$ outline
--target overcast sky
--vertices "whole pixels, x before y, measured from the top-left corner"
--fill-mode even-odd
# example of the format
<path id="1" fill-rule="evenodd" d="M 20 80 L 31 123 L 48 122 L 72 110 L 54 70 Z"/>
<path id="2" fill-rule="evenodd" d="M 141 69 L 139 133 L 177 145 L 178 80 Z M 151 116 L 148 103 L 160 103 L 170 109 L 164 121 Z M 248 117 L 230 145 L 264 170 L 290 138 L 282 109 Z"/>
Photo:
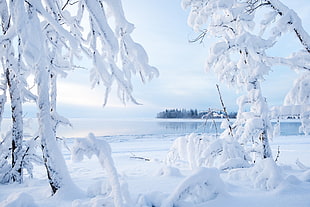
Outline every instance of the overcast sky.
<path id="1" fill-rule="evenodd" d="M 115 96 L 111 96 L 107 106 L 102 108 L 104 90 L 102 88 L 90 89 L 90 85 L 87 71 L 70 73 L 66 79 L 60 80 L 58 95 L 59 102 L 58 107 L 59 112 L 68 117 L 98 117 L 107 118 L 114 117 L 118 118 L 143 117 L 155 117 L 156 113 L 168 108 L 180 108 L 204 110 L 210 108 L 220 108 L 220 104 L 215 85 L 217 81 L 213 73 L 207 73 L 204 68 L 204 64 L 208 53 L 208 49 L 210 42 L 207 41 L 202 44 L 188 42 L 197 36 L 187 24 L 187 19 L 188 11 L 182 10 L 180 0 L 123 0 L 123 6 L 126 18 L 137 27 L 132 34 L 133 39 L 137 42 L 143 45 L 149 56 L 150 64 L 158 68 L 160 75 L 159 77 L 146 84 L 142 84 L 138 78 L 134 78 L 134 97 L 143 105 L 135 105 L 129 102 L 125 107 Z M 263 85 L 263 93 L 267 98 L 270 105 L 277 105 L 281 104 L 286 93 L 293 84 L 293 80 L 296 76 L 295 73 L 285 68 L 274 68 L 274 72 L 269 75 Z M 307 32 L 310 33 L 310 0 L 285 0 L 281 1 L 296 11 L 303 21 L 303 25 Z M 229 89 L 224 84 L 220 84 L 222 91 L 224 101 L 227 106 L 229 111 L 233 111 L 237 110 L 236 99 L 238 95 L 234 89 Z M 294 35 L 287 35 L 274 51 L 284 54 L 286 50 L 301 48 L 300 45 Z"/>

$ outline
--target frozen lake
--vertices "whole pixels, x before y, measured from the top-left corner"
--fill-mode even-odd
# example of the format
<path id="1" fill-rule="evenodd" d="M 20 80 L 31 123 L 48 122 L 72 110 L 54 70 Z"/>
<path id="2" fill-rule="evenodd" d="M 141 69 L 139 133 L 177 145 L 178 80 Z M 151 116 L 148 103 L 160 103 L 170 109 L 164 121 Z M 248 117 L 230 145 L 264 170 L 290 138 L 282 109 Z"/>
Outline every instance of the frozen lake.
<path id="1" fill-rule="evenodd" d="M 95 119 L 75 118 L 70 120 L 72 127 L 66 126 L 60 126 L 57 132 L 57 136 L 70 138 L 75 137 L 86 137 L 89 132 L 93 132 L 96 136 L 106 136 L 141 135 L 145 136 L 150 135 L 168 135 L 177 136 L 192 133 L 221 133 L 223 129 L 220 129 L 221 120 L 216 120 L 215 122 L 208 120 L 208 121 L 196 119 L 123 119 L 125 120 L 117 119 Z M 281 124 L 281 135 L 285 136 L 288 135 L 299 135 L 298 130 L 301 122 L 285 120 Z M 37 124 L 35 119 L 30 119 L 25 121 L 25 133 L 31 136 L 37 129 Z M 4 134 L 8 129 L 10 125 L 10 119 L 4 119 L 2 125 L 1 134 Z"/>
<path id="2" fill-rule="evenodd" d="M 71 119 L 72 128 L 68 127 L 62 127 L 58 129 L 59 136 L 70 137 L 82 137 L 87 136 L 88 132 L 93 132 L 97 136 L 131 135 L 182 135 L 192 133 L 221 133 L 223 129 L 220 129 L 221 120 L 216 120 L 216 122 L 200 120 L 192 119 L 132 119 L 128 120 L 110 119 Z M 298 130 L 301 122 L 287 121 L 281 122 L 281 135 L 299 135 Z"/>

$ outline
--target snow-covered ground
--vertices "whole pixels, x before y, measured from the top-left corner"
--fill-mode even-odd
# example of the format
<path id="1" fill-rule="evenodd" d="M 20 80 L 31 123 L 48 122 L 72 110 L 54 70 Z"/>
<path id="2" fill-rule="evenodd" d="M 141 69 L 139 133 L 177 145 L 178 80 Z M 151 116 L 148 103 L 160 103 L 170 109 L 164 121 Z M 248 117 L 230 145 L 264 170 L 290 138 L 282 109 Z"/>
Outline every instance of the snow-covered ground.
<path id="1" fill-rule="evenodd" d="M 122 191 L 128 206 L 136 206 L 143 207 L 160 206 L 164 207 L 173 206 L 187 207 L 218 206 L 257 206 L 274 207 L 278 206 L 285 207 L 310 207 L 310 136 L 284 136 L 276 137 L 271 143 L 274 159 L 278 154 L 278 145 L 280 153 L 277 162 L 278 168 L 267 162 L 257 163 L 254 167 L 220 171 L 215 169 L 205 168 L 191 169 L 186 162 L 178 166 L 167 166 L 164 161 L 173 142 L 181 134 L 156 134 L 124 135 L 116 135 L 104 137 L 96 137 L 100 140 L 106 140 L 111 146 L 114 163 L 119 175 Z M 114 206 L 110 196 L 109 175 L 106 169 L 103 169 L 95 155 L 91 159 L 85 158 L 79 162 L 72 162 L 70 151 L 73 147 L 75 138 L 69 138 L 66 142 L 69 148 L 62 148 L 70 174 L 74 182 L 84 193 L 80 193 L 77 189 L 73 188 L 62 194 L 51 197 L 50 190 L 46 177 L 44 166 L 35 166 L 34 173 L 34 178 L 30 179 L 25 174 L 25 182 L 21 184 L 0 185 L 0 206 L 42 206 L 46 207 L 53 206 Z M 275 176 L 268 182 L 268 175 Z M 261 179 L 253 174 L 261 174 Z M 264 186 L 270 186 L 269 190 Z M 275 167 L 277 172 L 273 173 Z M 266 181 L 265 185 L 261 184 Z"/>

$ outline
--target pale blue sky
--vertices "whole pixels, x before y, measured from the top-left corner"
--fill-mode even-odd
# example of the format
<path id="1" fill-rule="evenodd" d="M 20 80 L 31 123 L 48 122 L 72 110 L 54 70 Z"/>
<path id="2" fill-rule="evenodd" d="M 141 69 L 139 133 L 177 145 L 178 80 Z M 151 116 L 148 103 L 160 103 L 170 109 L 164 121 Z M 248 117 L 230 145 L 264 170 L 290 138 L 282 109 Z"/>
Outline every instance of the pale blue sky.
<path id="1" fill-rule="evenodd" d="M 196 34 L 192 30 L 187 24 L 187 19 L 188 11 L 182 10 L 180 0 L 123 0 L 123 6 L 125 15 L 130 22 L 134 24 L 136 28 L 132 35 L 135 41 L 141 43 L 144 47 L 148 54 L 151 65 L 157 67 L 160 73 L 159 77 L 146 84 L 142 84 L 136 77 L 134 80 L 134 96 L 139 102 L 143 104 L 138 106 L 131 103 L 124 106 L 118 101 L 116 97 L 112 96 L 106 107 L 102 109 L 103 97 L 102 93 L 105 91 L 98 88 L 94 90 L 90 89 L 88 74 L 84 72 L 72 74 L 69 74 L 68 79 L 61 80 L 60 88 L 58 93 L 59 97 L 59 104 L 58 108 L 60 113 L 68 117 L 83 117 L 87 116 L 94 117 L 155 117 L 157 112 L 164 110 L 166 108 L 195 108 L 201 110 L 210 108 L 220 108 L 220 104 L 215 85 L 217 81 L 213 73 L 205 73 L 204 64 L 208 51 L 209 42 L 207 41 L 203 44 L 189 43 L 188 40 L 195 38 Z M 294 72 L 284 68 L 275 68 L 263 85 L 264 93 L 271 105 L 279 105 L 283 101 L 285 94 L 292 85 L 295 76 Z M 297 12 L 302 19 L 304 28 L 310 33 L 310 0 L 281 1 Z M 234 89 L 228 89 L 225 84 L 221 84 L 224 101 L 230 111 L 236 110 L 235 100 L 237 95 Z M 288 35 L 283 41 L 278 48 L 274 48 L 276 52 L 284 52 L 301 45 L 296 41 L 290 39 L 295 39 L 294 35 Z M 286 42 L 289 38 L 290 42 Z M 72 88 L 76 88 L 73 92 Z"/>

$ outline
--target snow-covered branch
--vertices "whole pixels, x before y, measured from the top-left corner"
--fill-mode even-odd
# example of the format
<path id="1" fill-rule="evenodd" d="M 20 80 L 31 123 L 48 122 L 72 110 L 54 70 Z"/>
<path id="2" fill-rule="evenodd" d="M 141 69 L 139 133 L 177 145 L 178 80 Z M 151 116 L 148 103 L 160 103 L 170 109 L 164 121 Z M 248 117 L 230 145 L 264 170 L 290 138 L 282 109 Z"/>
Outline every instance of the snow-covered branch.
<path id="1" fill-rule="evenodd" d="M 82 160 L 84 155 L 88 157 L 89 159 L 93 155 L 95 155 L 98 159 L 103 169 L 107 172 L 112 189 L 112 193 L 114 198 L 114 203 L 115 207 L 120 207 L 124 205 L 124 201 L 118 176 L 113 160 L 111 156 L 111 150 L 110 146 L 106 141 L 97 139 L 94 135 L 95 134 L 90 133 L 87 139 L 76 140 L 75 144 L 72 151 L 72 159 L 75 161 L 80 161 Z"/>
<path id="2" fill-rule="evenodd" d="M 281 17 L 283 20 L 280 22 L 285 24 L 290 25 L 291 29 L 293 30 L 300 42 L 304 47 L 307 52 L 310 53 L 310 37 L 308 33 L 306 32 L 302 26 L 301 20 L 298 16 L 294 11 L 290 9 L 278 0 L 268 0 L 267 2 L 270 7 L 274 9 Z"/>

